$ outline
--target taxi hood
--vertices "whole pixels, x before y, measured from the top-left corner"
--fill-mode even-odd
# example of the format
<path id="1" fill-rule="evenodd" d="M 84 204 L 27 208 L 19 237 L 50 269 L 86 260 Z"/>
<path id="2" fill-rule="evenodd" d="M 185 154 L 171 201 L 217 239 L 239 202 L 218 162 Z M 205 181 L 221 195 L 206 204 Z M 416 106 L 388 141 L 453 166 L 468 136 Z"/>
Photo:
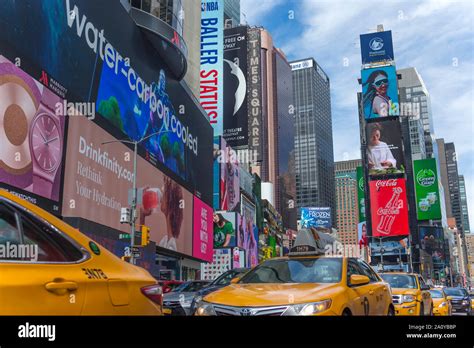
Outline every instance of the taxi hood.
<path id="1" fill-rule="evenodd" d="M 214 292 L 204 297 L 203 301 L 219 304 L 233 306 L 273 306 L 313 302 L 332 298 L 338 292 L 343 290 L 339 283 L 273 283 L 269 284 L 259 283 L 253 283 L 251 284 L 232 284 Z"/>
<path id="2" fill-rule="evenodd" d="M 393 288 L 392 286 L 391 291 L 392 289 L 392 294 L 399 295 L 411 295 L 416 296 L 418 292 L 418 289 L 397 288 Z"/>

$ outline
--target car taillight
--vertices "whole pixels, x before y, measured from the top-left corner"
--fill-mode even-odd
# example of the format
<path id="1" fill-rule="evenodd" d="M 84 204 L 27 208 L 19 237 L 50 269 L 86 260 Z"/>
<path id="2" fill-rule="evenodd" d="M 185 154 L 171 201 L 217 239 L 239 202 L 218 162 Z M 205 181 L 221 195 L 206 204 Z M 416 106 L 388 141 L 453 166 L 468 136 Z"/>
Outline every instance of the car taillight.
<path id="1" fill-rule="evenodd" d="M 156 284 L 152 285 L 141 288 L 141 292 L 148 298 L 152 301 L 160 305 L 161 307 L 163 304 L 163 291 L 161 286 Z"/>

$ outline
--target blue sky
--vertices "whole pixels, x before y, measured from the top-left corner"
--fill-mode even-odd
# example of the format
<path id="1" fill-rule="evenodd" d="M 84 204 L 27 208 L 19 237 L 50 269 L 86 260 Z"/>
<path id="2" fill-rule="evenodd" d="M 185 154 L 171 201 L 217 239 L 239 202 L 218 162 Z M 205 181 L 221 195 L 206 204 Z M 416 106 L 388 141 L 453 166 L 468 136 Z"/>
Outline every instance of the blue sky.
<path id="1" fill-rule="evenodd" d="M 397 69 L 415 66 L 425 82 L 431 98 L 435 136 L 455 143 L 458 159 L 459 173 L 465 175 L 469 205 L 471 230 L 474 230 L 474 0 L 419 1 L 395 0 L 241 0 L 242 20 L 250 25 L 261 25 L 271 33 L 276 47 L 282 48 L 289 60 L 312 57 L 320 64 L 330 78 L 335 160 L 360 158 L 359 132 L 356 93 L 361 90 L 357 80 L 360 76 L 361 61 L 359 39 L 359 34 L 375 31 L 377 24 L 383 24 L 386 30 L 392 30 L 395 58 Z"/>

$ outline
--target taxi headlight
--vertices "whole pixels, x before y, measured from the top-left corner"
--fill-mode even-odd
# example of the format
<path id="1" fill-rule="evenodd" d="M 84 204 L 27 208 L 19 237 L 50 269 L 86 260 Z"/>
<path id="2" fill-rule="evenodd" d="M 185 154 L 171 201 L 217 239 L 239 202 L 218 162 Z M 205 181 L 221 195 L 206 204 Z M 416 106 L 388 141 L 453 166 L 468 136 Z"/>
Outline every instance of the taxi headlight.
<path id="1" fill-rule="evenodd" d="M 442 308 L 444 307 L 447 306 L 447 302 L 443 302 L 437 307 Z"/>
<path id="2" fill-rule="evenodd" d="M 200 301 L 197 305 L 195 315 L 198 316 L 216 316 L 216 314 L 212 304 L 202 301 Z"/>
<path id="3" fill-rule="evenodd" d="M 468 300 L 463 300 L 462 303 L 464 305 L 468 305 L 470 301 Z"/>
<path id="4" fill-rule="evenodd" d="M 282 314 L 288 316 L 294 315 L 298 316 L 307 316 L 316 314 L 324 311 L 330 308 L 331 304 L 331 299 L 321 301 L 312 303 L 292 305 Z"/>
<path id="5" fill-rule="evenodd" d="M 415 301 L 415 297 L 412 295 L 403 295 L 403 298 L 402 299 L 404 303 L 412 302 Z"/>

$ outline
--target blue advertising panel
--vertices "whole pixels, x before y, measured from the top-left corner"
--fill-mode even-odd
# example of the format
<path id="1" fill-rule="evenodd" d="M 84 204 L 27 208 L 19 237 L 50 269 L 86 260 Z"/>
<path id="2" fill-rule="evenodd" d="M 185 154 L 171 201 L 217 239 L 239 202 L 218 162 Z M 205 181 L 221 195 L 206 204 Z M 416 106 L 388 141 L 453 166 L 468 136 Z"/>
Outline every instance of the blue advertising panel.
<path id="1" fill-rule="evenodd" d="M 365 119 L 369 119 L 392 116 L 399 116 L 399 104 L 396 69 L 395 66 L 385 66 L 369 69 L 364 69 L 361 71 L 362 87 L 362 101 Z"/>
<path id="2" fill-rule="evenodd" d="M 394 60 L 394 56 L 392 39 L 392 35 L 391 31 L 386 31 L 380 32 L 360 35 L 361 52 L 362 60 L 362 64 L 365 64 L 387 60 Z"/>
<path id="3" fill-rule="evenodd" d="M 306 207 L 301 209 L 301 227 L 306 228 L 311 227 L 330 228 L 332 227 L 331 220 L 331 207 Z"/>
<path id="4" fill-rule="evenodd" d="M 200 103 L 204 110 L 208 113 L 211 124 L 214 130 L 214 135 L 223 135 L 223 99 L 224 101 L 223 88 L 224 57 L 223 53 L 224 39 L 224 0 L 201 0 L 201 44 Z"/>

